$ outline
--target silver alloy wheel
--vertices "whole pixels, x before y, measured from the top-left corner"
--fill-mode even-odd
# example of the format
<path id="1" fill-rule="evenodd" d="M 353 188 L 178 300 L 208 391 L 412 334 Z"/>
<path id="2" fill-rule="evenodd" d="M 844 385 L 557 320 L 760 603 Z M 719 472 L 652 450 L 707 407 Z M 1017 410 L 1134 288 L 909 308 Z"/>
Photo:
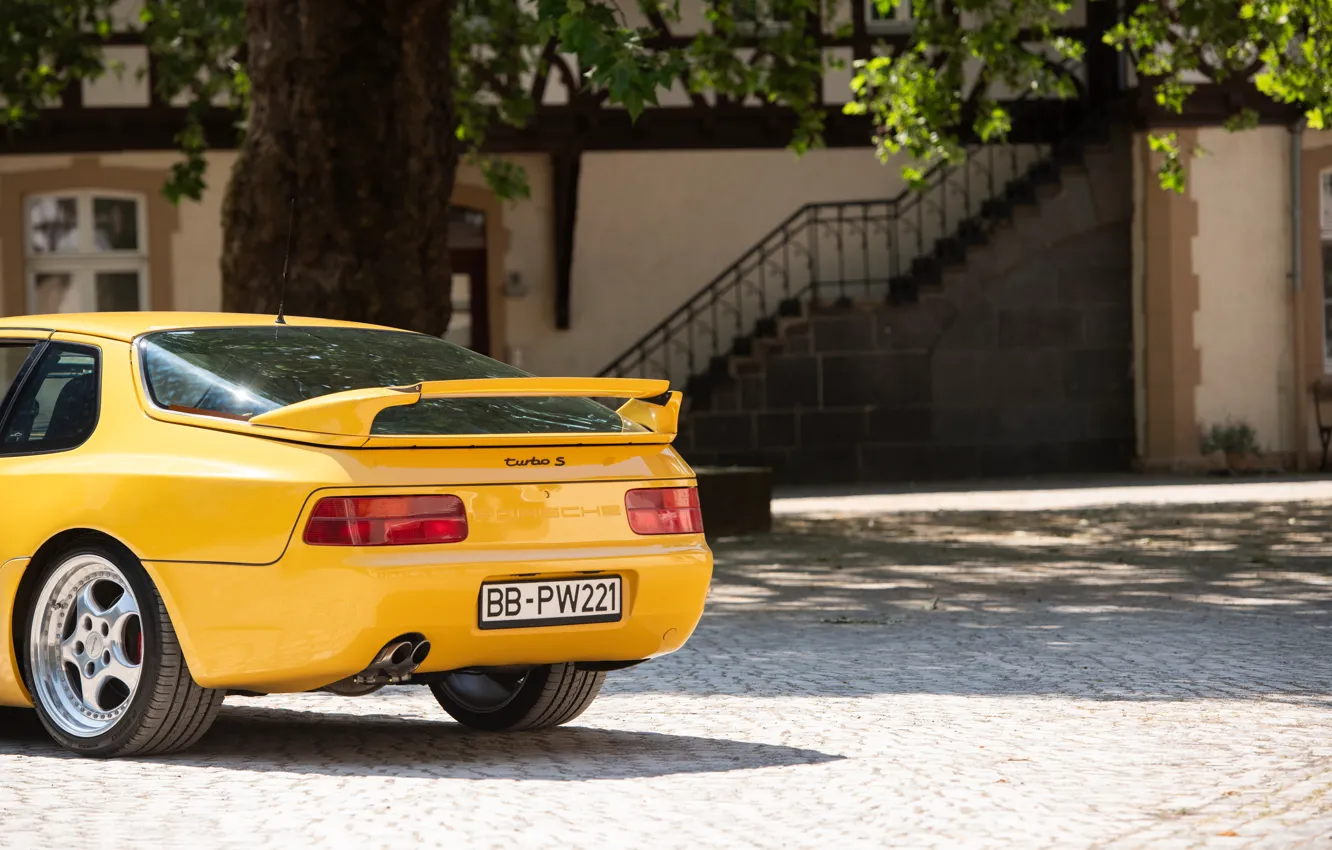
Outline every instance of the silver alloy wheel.
<path id="1" fill-rule="evenodd" d="M 479 670 L 461 670 L 447 674 L 443 679 L 443 688 L 452 699 L 465 709 L 479 713 L 494 712 L 506 706 L 517 696 L 527 679 L 527 675 L 495 675 Z"/>
<path id="2" fill-rule="evenodd" d="M 49 575 L 38 596 L 29 641 L 29 655 L 35 699 L 39 700 L 53 722 L 74 737 L 91 738 L 103 734 L 119 722 L 131 704 L 141 677 L 143 657 L 143 631 L 139 604 L 124 573 L 108 559 L 92 553 L 81 553 L 68 558 Z"/>

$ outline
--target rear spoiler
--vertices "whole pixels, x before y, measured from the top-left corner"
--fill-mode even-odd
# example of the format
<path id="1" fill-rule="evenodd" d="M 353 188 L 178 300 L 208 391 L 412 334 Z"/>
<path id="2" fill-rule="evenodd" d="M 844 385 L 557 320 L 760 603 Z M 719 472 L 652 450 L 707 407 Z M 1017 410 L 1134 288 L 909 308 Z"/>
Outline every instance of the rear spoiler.
<path id="1" fill-rule="evenodd" d="M 545 397 L 621 398 L 629 400 L 617 410 L 623 416 L 668 441 L 676 435 L 682 396 L 679 391 L 669 391 L 669 381 L 662 380 L 614 378 L 558 378 L 523 377 L 519 378 L 488 378 L 422 382 L 408 386 L 359 389 L 320 396 L 263 413 L 248 419 L 248 425 L 337 436 L 370 438 L 372 425 L 380 412 L 392 407 L 416 404 L 423 399 Z M 644 400 L 668 394 L 665 404 L 655 404 Z"/>

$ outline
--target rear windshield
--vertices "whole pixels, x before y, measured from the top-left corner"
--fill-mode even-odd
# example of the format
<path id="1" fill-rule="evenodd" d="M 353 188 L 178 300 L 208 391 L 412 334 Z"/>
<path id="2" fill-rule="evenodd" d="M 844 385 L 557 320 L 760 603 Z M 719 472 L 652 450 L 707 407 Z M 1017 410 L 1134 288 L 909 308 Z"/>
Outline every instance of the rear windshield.
<path id="1" fill-rule="evenodd" d="M 525 372 L 433 336 L 390 330 L 275 325 L 268 327 L 217 328 L 154 332 L 139 342 L 146 388 L 155 404 L 168 410 L 241 419 L 316 397 L 353 389 L 411 385 L 423 381 L 530 376 Z M 384 436 L 645 431 L 604 404 L 585 398 L 538 397 L 530 398 L 427 399 L 416 404 L 385 409 L 376 419 L 371 434 Z"/>

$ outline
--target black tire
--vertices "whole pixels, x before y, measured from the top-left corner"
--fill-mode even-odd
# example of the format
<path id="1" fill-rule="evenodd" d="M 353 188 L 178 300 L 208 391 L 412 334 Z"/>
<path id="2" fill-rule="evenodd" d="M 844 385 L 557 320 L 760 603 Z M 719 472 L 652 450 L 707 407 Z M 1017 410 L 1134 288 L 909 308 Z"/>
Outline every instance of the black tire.
<path id="1" fill-rule="evenodd" d="M 597 697 L 605 679 L 605 672 L 581 671 L 572 663 L 534 666 L 521 680 L 513 679 L 513 691 L 509 699 L 492 707 L 482 707 L 464 698 L 451 686 L 448 678 L 431 684 L 430 689 L 444 710 L 460 723 L 474 729 L 493 732 L 543 729 L 569 723 L 583 713 Z"/>
<path id="2" fill-rule="evenodd" d="M 202 688 L 193 680 L 160 594 L 137 558 L 123 548 L 107 545 L 98 539 L 78 542 L 45 561 L 28 605 L 24 631 L 23 675 L 42 726 L 60 746 L 80 755 L 97 758 L 152 755 L 178 752 L 195 744 L 212 725 L 226 696 L 223 690 Z M 64 565 L 89 554 L 109 561 L 125 579 L 138 603 L 141 640 L 139 680 L 118 720 L 102 733 L 90 736 L 72 735 L 58 725 L 43 697 L 43 690 L 34 687 L 34 655 L 32 637 L 44 590 Z"/>

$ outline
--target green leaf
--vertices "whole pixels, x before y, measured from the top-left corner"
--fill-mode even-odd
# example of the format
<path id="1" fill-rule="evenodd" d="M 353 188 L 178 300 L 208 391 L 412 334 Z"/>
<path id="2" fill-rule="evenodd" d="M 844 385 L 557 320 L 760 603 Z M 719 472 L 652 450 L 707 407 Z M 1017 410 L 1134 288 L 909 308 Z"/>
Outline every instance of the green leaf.
<path id="1" fill-rule="evenodd" d="M 686 39 L 663 42 L 648 18 L 679 22 L 679 0 L 640 0 L 634 21 L 612 0 L 454 0 L 453 64 L 455 139 L 505 196 L 522 196 L 518 172 L 485 154 L 491 131 L 499 125 L 525 126 L 537 112 L 528 87 L 536 73 L 555 73 L 540 57 L 552 39 L 557 53 L 573 57 L 577 102 L 620 107 L 634 120 L 659 102 L 662 90 L 681 82 L 692 92 L 708 91 L 737 101 L 752 98 L 790 110 L 796 119 L 788 145 L 799 154 L 822 144 L 824 74 L 846 64 L 821 48 L 819 26 L 847 34 L 845 8 L 817 0 L 721 0 L 704 4 L 707 25 Z M 1011 132 L 1011 117 L 998 98 L 999 89 L 1069 99 L 1082 95 L 1076 67 L 1087 51 L 1077 32 L 1069 31 L 1070 0 L 914 0 L 912 28 L 901 51 L 855 61 L 845 114 L 868 117 L 877 156 L 884 162 L 897 156 L 915 182 L 933 165 L 962 157 L 964 136 L 999 142 Z M 1262 65 L 1253 82 L 1263 96 L 1307 115 L 1310 128 L 1321 128 L 1332 102 L 1332 7 L 1327 0 L 1135 0 L 1102 39 L 1130 60 L 1151 96 L 1163 107 L 1179 114 L 1196 94 L 1198 74 L 1230 84 Z M 155 95 L 188 104 L 189 124 L 178 139 L 182 155 L 167 194 L 176 199 L 197 197 L 206 185 L 202 115 L 219 99 L 234 104 L 237 126 L 245 126 L 251 82 L 238 58 L 245 39 L 245 0 L 144 0 L 137 24 L 153 59 Z M 111 33 L 111 0 L 0 0 L 0 126 L 22 128 L 71 84 L 99 77 L 110 69 L 100 48 Z M 1176 141 L 1152 147 L 1163 157 L 1162 185 L 1181 192 L 1186 176 Z M 1253 127 L 1257 115 L 1243 109 L 1226 122 L 1231 131 Z M 867 0 L 886 12 L 897 8 L 899 0 Z M 1032 32 L 1037 46 L 1017 36 Z"/>
<path id="2" fill-rule="evenodd" d="M 1259 116 L 1257 112 L 1250 108 L 1245 108 L 1228 117 L 1225 125 L 1226 129 L 1232 132 L 1236 132 L 1253 128 L 1259 125 Z"/>
<path id="3" fill-rule="evenodd" d="M 1163 155 L 1162 163 L 1158 170 L 1159 181 L 1162 188 L 1182 194 L 1186 187 L 1186 177 L 1180 155 L 1177 133 L 1172 132 L 1166 133 L 1153 133 L 1148 136 L 1149 150 Z"/>

